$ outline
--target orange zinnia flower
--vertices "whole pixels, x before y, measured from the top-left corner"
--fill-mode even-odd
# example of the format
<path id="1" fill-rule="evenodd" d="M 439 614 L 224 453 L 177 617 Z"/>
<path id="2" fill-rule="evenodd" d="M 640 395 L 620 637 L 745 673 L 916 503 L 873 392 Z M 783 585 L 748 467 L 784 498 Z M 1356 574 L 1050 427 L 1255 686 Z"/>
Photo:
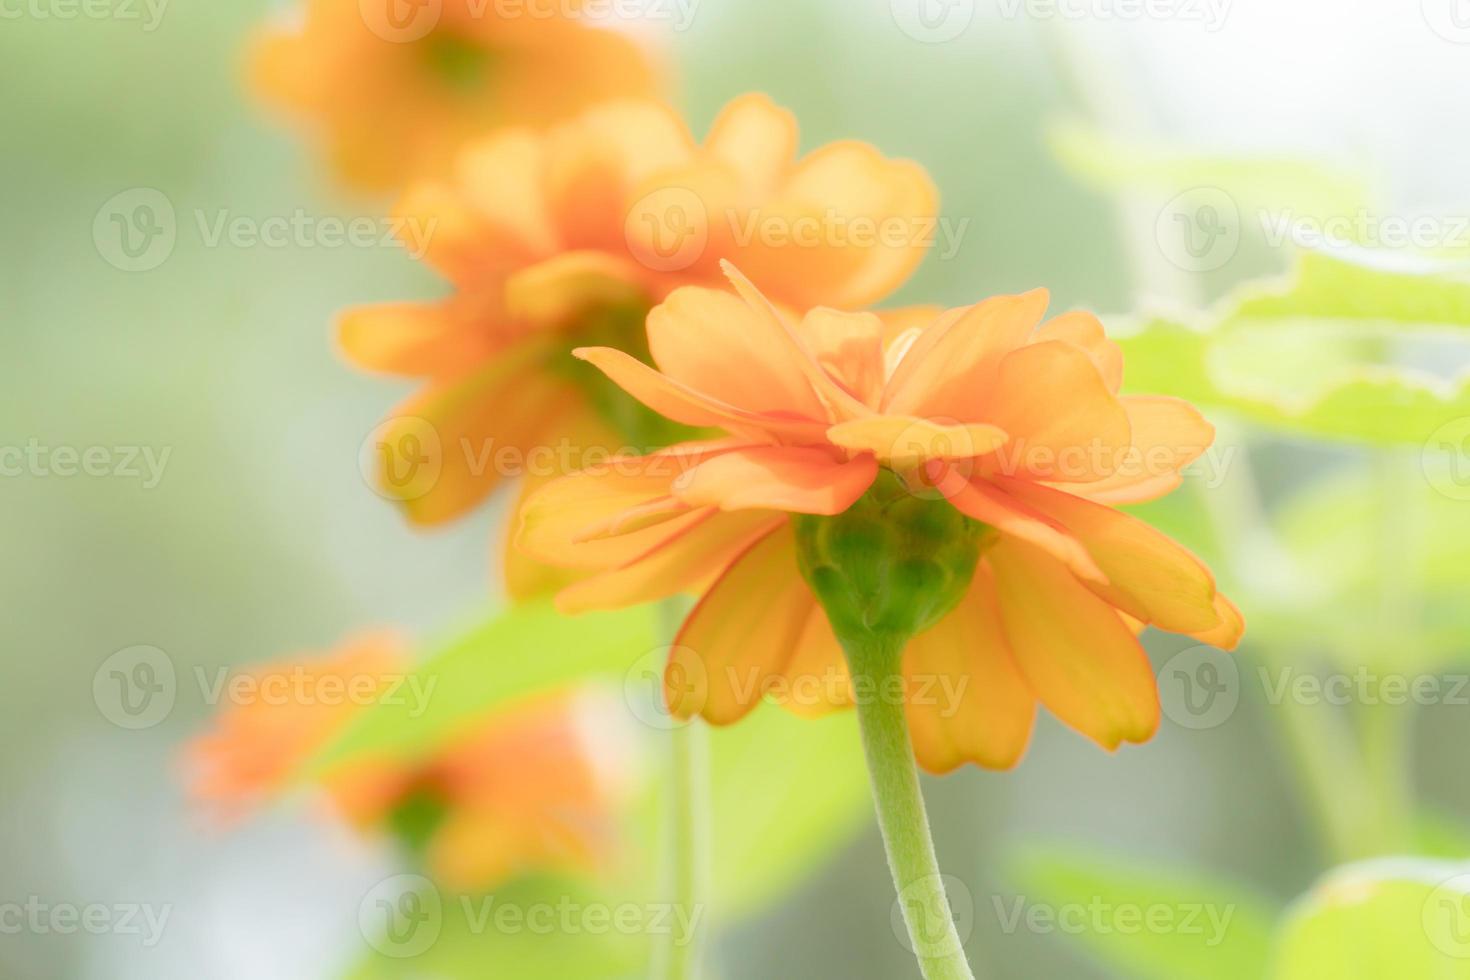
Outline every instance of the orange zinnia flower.
<path id="1" fill-rule="evenodd" d="M 365 307 L 345 314 L 340 337 L 348 356 L 363 367 L 423 378 L 427 386 L 397 410 L 381 434 L 382 484 L 416 523 L 433 524 L 453 519 L 485 498 L 503 475 L 514 472 L 531 477 L 526 487 L 587 465 L 589 451 L 665 445 L 685 436 L 568 356 L 578 344 L 599 343 L 638 350 L 647 311 L 680 285 L 722 282 L 718 261 L 728 256 L 762 272 L 774 301 L 799 307 L 824 302 L 865 306 L 894 290 L 921 261 L 935 224 L 937 193 L 921 166 L 887 159 L 866 143 L 832 143 L 798 159 L 796 120 L 761 95 L 738 98 L 721 113 L 702 146 L 670 109 L 655 103 L 621 102 L 600 106 L 544 134 L 517 129 L 465 150 L 454 183 L 426 183 L 411 190 L 399 209 L 423 235 L 416 245 L 456 289 L 445 301 Z M 513 596 L 544 590 L 546 570 L 508 554 L 507 581 Z"/>
<path id="2" fill-rule="evenodd" d="M 323 788 L 341 815 L 360 828 L 391 829 L 422 855 L 429 871 L 447 887 L 465 890 L 490 888 L 525 870 L 587 870 L 605 859 L 613 834 L 614 810 L 628 783 L 621 749 L 607 734 L 616 717 L 600 697 L 579 692 L 539 698 L 493 715 L 429 757 L 411 764 L 385 759 L 362 763 L 332 777 Z M 432 691 L 409 691 L 399 686 L 410 666 L 400 639 L 387 633 L 360 637 L 321 657 L 261 666 L 231 680 L 224 692 L 238 692 L 216 719 L 215 730 L 196 739 L 188 749 L 192 796 L 201 804 L 234 819 L 283 792 L 311 755 L 343 731 L 362 708 L 394 687 L 398 696 L 431 697 Z"/>
<path id="3" fill-rule="evenodd" d="M 731 267 L 738 295 L 701 288 L 680 289 L 648 317 L 648 345 L 659 371 L 608 347 L 576 351 L 648 407 L 686 425 L 721 427 L 728 435 L 613 463 L 548 484 L 523 508 L 519 544 L 538 559 L 600 572 L 560 595 L 569 612 L 639 603 L 693 588 L 703 594 L 677 638 L 664 686 L 673 712 L 723 725 L 741 719 L 767 693 L 799 710 L 823 710 L 883 692 L 853 691 L 838 636 L 889 634 L 901 643 L 904 704 L 919 762 L 940 773 L 968 761 L 1000 769 L 1017 763 L 1028 741 L 1038 700 L 1065 722 L 1109 748 L 1151 737 L 1160 715 L 1155 679 L 1136 636 L 1145 623 L 1228 647 L 1238 642 L 1244 624 L 1201 563 L 1172 541 L 1108 504 L 1151 500 L 1179 483 L 1179 470 L 1210 446 L 1214 430 L 1190 405 L 1170 398 L 1120 396 L 1121 354 L 1092 315 L 1071 312 L 1043 323 L 1047 292 L 998 297 L 953 311 L 913 310 L 884 315 L 815 309 L 798 322 L 787 317 Z"/>
<path id="4" fill-rule="evenodd" d="M 445 172 L 459 146 L 505 125 L 550 123 L 606 98 L 655 95 L 655 73 L 636 44 L 624 35 L 583 24 L 565 0 L 528 0 L 509 5 L 480 0 L 309 0 L 300 23 L 271 29 L 254 51 L 253 70 L 259 90 L 271 101 L 312 121 L 322 130 L 334 169 L 350 184 L 375 191 L 396 188 L 413 178 Z"/>

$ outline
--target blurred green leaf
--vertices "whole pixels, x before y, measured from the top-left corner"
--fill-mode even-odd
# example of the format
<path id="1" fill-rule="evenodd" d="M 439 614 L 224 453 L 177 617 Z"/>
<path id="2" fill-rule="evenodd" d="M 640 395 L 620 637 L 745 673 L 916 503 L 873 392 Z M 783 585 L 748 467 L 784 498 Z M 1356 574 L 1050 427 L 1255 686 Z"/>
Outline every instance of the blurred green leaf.
<path id="1" fill-rule="evenodd" d="M 454 895 L 426 885 L 410 896 L 415 904 L 407 907 L 392 887 L 366 897 L 358 920 L 370 951 L 346 976 L 346 980 L 479 980 L 488 976 L 523 980 L 632 980 L 646 976 L 652 928 L 679 928 L 663 911 L 644 903 L 601 892 L 587 883 L 555 878 L 532 878 L 519 880 L 490 895 Z"/>
<path id="2" fill-rule="evenodd" d="M 344 733 L 307 762 L 303 775 L 311 779 L 364 756 L 392 760 L 409 760 L 427 753 L 472 727 L 488 711 L 514 700 L 568 684 L 603 678 L 621 679 L 637 660 L 660 645 L 657 611 L 650 606 L 571 617 L 562 615 L 548 602 L 514 607 L 496 615 L 427 658 L 412 672 L 407 689 L 427 692 L 426 707 L 415 698 L 397 698 L 362 711 Z"/>
<path id="3" fill-rule="evenodd" d="M 736 725 L 711 731 L 710 760 L 712 791 L 713 874 L 717 915 L 722 919 L 742 916 L 762 909 L 826 864 L 871 818 L 872 811 L 867 774 L 854 712 L 844 712 L 818 719 L 802 718 L 769 703 Z"/>
<path id="4" fill-rule="evenodd" d="M 1274 911 L 1262 898 L 1228 881 L 1193 872 L 1150 866 L 1068 848 L 1032 848 L 1013 864 L 1009 875 L 1023 890 L 1029 907 L 1044 909 L 1056 922 L 1058 931 L 1070 933 L 1098 959 L 1122 975 L 1143 980 L 1243 980 L 1262 976 L 1268 959 Z"/>
<path id="5" fill-rule="evenodd" d="M 1183 398 L 1205 408 L 1227 411 L 1270 428 L 1320 438 L 1388 444 L 1422 444 L 1446 423 L 1470 416 L 1470 380 L 1451 381 L 1428 372 L 1393 365 L 1395 347 L 1409 341 L 1452 343 L 1464 354 L 1470 353 L 1470 337 L 1461 330 L 1470 324 L 1470 283 L 1448 266 L 1384 269 L 1357 252 L 1349 254 L 1304 253 L 1294 278 L 1284 287 L 1242 290 L 1204 329 L 1167 319 L 1150 320 L 1132 335 L 1119 338 L 1126 356 L 1128 389 Z"/>
<path id="6" fill-rule="evenodd" d="M 1417 980 L 1463 980 L 1470 977 L 1470 880 L 1466 865 L 1408 858 L 1378 860 L 1336 869 L 1294 906 L 1283 925 L 1273 959 L 1272 980 L 1384 980 L 1413 977 Z"/>

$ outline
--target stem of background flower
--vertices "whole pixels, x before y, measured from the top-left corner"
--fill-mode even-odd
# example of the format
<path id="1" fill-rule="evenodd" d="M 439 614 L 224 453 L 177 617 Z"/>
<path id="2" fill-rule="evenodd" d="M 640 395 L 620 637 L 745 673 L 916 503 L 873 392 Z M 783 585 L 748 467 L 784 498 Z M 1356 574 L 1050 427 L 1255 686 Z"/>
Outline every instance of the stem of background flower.
<path id="1" fill-rule="evenodd" d="M 958 933 L 937 861 L 918 778 L 902 700 L 884 696 L 901 686 L 895 684 L 904 643 L 875 639 L 866 644 L 846 647 L 856 689 L 874 692 L 874 697 L 860 698 L 857 709 L 881 833 L 910 943 L 926 980 L 973 980 Z"/>
<path id="2" fill-rule="evenodd" d="M 707 732 L 703 722 L 697 718 L 686 724 L 676 724 L 667 732 L 667 776 L 665 784 L 669 825 L 666 875 L 671 889 L 671 903 L 678 911 L 679 921 L 690 923 L 693 931 L 683 936 L 676 930 L 668 930 L 662 947 L 656 952 L 651 976 L 660 980 L 697 980 L 701 973 L 707 915 L 701 913 L 707 892 L 708 802 Z M 659 604 L 666 637 L 674 637 L 685 611 L 678 599 L 671 599 Z"/>

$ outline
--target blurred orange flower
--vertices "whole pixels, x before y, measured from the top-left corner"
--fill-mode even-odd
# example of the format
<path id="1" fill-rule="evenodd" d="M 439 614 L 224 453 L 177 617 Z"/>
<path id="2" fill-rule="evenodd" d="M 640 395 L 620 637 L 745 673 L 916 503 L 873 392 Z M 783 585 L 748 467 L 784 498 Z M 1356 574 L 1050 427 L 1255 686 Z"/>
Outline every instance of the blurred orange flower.
<path id="1" fill-rule="evenodd" d="M 361 367 L 421 378 L 427 384 L 380 429 L 381 483 L 415 523 L 434 524 L 453 519 L 478 503 L 508 474 L 527 476 L 526 490 L 625 446 L 662 446 L 684 435 L 568 356 L 573 347 L 594 342 L 639 351 L 646 312 L 678 285 L 721 282 L 719 260 L 731 256 L 762 272 L 776 302 L 868 304 L 895 290 L 921 261 L 936 225 L 937 193 L 921 166 L 888 159 L 866 143 L 835 142 L 798 159 L 796 119 L 761 95 L 747 95 L 726 106 L 701 146 L 670 108 L 631 100 L 602 105 L 544 134 L 515 129 L 475 145 L 461 154 L 454 182 L 419 184 L 398 207 L 412 244 L 456 288 L 440 302 L 381 305 L 348 311 L 341 324 L 341 342 L 348 356 Z M 546 569 L 509 553 L 506 578 L 513 596 L 546 590 Z"/>
<path id="2" fill-rule="evenodd" d="M 647 341 L 658 371 L 619 351 L 600 347 L 576 352 L 649 407 L 684 425 L 722 427 L 729 435 L 618 461 L 545 485 L 524 506 L 518 544 L 537 559 L 599 572 L 560 594 L 567 611 L 624 606 L 692 589 L 703 594 L 678 636 L 666 677 L 666 695 L 676 715 L 732 724 L 768 695 L 799 711 L 825 711 L 865 695 L 852 689 L 827 592 L 843 563 L 857 563 L 881 591 L 908 588 L 908 599 L 888 612 L 905 617 L 935 592 L 951 587 L 955 600 L 920 627 L 903 653 L 904 701 L 919 762 L 940 773 L 968 762 L 1004 769 L 1024 754 L 1038 700 L 1065 722 L 1109 748 L 1150 738 L 1161 714 L 1154 677 L 1136 636 L 1146 623 L 1233 648 L 1244 623 L 1201 562 L 1151 527 L 1107 505 L 1154 499 L 1179 483 L 1179 471 L 1210 446 L 1214 430 L 1191 406 L 1176 399 L 1119 395 L 1123 358 L 1094 316 L 1074 311 L 1044 322 L 1046 291 L 996 297 L 957 311 L 911 310 L 881 316 L 820 308 L 791 320 L 731 267 L 738 295 L 704 288 L 682 288 L 649 315 Z M 947 581 L 943 553 L 968 536 L 974 542 L 964 580 Z M 799 569 L 800 539 L 826 533 L 834 555 Z M 928 537 L 926 546 L 905 552 L 890 521 L 901 513 Z"/>
<path id="3" fill-rule="evenodd" d="M 613 709 L 597 695 L 578 691 L 539 698 L 496 713 L 427 758 L 409 765 L 392 759 L 361 763 L 331 777 L 323 787 L 339 814 L 361 829 L 391 829 L 421 853 L 429 872 L 448 887 L 467 891 L 490 888 L 521 872 L 536 870 L 589 870 L 606 860 L 614 837 L 615 808 L 628 787 L 627 754 L 609 734 Z M 379 632 L 355 638 L 323 656 L 265 665 L 234 677 L 224 689 L 231 703 L 216 716 L 214 731 L 195 739 L 187 751 L 193 799 L 226 819 L 236 819 L 283 792 L 311 754 L 340 734 L 362 708 L 384 695 L 429 697 L 432 692 L 401 690 L 411 664 L 399 637 Z"/>
<path id="4" fill-rule="evenodd" d="M 656 94 L 655 74 L 646 56 L 629 37 L 582 22 L 571 0 L 516 0 L 511 4 L 480 0 L 308 0 L 298 20 L 270 28 L 253 50 L 252 69 L 257 88 L 267 100 L 304 118 L 320 130 L 335 170 L 346 182 L 366 190 L 390 190 L 416 177 L 445 173 L 458 147 L 503 125 L 548 123 L 566 117 L 595 102 L 610 98 Z"/>

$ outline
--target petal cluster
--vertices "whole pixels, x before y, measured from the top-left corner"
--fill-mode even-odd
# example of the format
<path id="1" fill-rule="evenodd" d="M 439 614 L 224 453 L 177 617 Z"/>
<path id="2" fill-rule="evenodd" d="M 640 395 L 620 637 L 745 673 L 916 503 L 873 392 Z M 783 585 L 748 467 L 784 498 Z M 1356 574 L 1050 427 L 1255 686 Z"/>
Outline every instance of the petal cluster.
<path id="1" fill-rule="evenodd" d="M 904 657 L 905 699 L 920 763 L 941 772 L 969 761 L 992 767 L 1012 766 L 1025 749 L 1038 703 L 1106 747 L 1148 739 L 1160 714 L 1155 679 L 1136 636 L 1147 624 L 1231 648 L 1244 625 L 1203 564 L 1168 538 L 1110 505 L 1153 499 L 1178 485 L 1181 469 L 1209 448 L 1214 430 L 1191 406 L 1173 399 L 1121 395 L 1122 357 L 1095 317 L 1077 312 L 1046 319 L 1046 292 L 991 298 L 968 308 L 875 314 L 817 308 L 799 319 L 787 314 L 731 267 L 735 292 L 692 287 L 677 291 L 647 319 L 653 367 L 607 347 L 577 351 L 635 398 L 677 422 L 723 429 L 727 436 L 612 463 L 545 485 L 523 507 L 519 543 L 533 557 L 596 573 L 563 591 L 560 602 L 571 611 L 641 602 L 692 589 L 702 596 L 676 642 L 665 688 L 673 710 L 721 724 L 736 721 L 769 695 L 798 710 L 821 711 L 882 692 L 854 691 L 827 616 L 797 569 L 791 515 L 839 515 L 867 493 L 882 469 L 993 530 L 966 596 L 950 616 L 912 640 Z"/>
<path id="2" fill-rule="evenodd" d="M 366 831 L 401 825 L 394 816 L 408 808 L 428 817 L 426 838 L 418 841 L 430 871 L 446 887 L 465 890 L 490 888 L 527 869 L 584 870 L 602 862 L 611 849 L 616 808 L 628 789 L 627 749 L 607 734 L 617 730 L 617 715 L 601 698 L 579 693 L 558 693 L 492 715 L 428 757 L 416 760 L 374 759 L 334 773 L 323 787 L 340 815 Z M 324 655 L 262 666 L 231 679 L 223 690 L 233 692 L 210 732 L 197 738 L 188 748 L 192 796 L 200 805 L 231 821 L 285 792 L 311 756 L 343 731 L 361 709 L 381 695 L 410 696 L 400 686 L 411 665 L 399 637 L 380 632 L 355 638 Z"/>

